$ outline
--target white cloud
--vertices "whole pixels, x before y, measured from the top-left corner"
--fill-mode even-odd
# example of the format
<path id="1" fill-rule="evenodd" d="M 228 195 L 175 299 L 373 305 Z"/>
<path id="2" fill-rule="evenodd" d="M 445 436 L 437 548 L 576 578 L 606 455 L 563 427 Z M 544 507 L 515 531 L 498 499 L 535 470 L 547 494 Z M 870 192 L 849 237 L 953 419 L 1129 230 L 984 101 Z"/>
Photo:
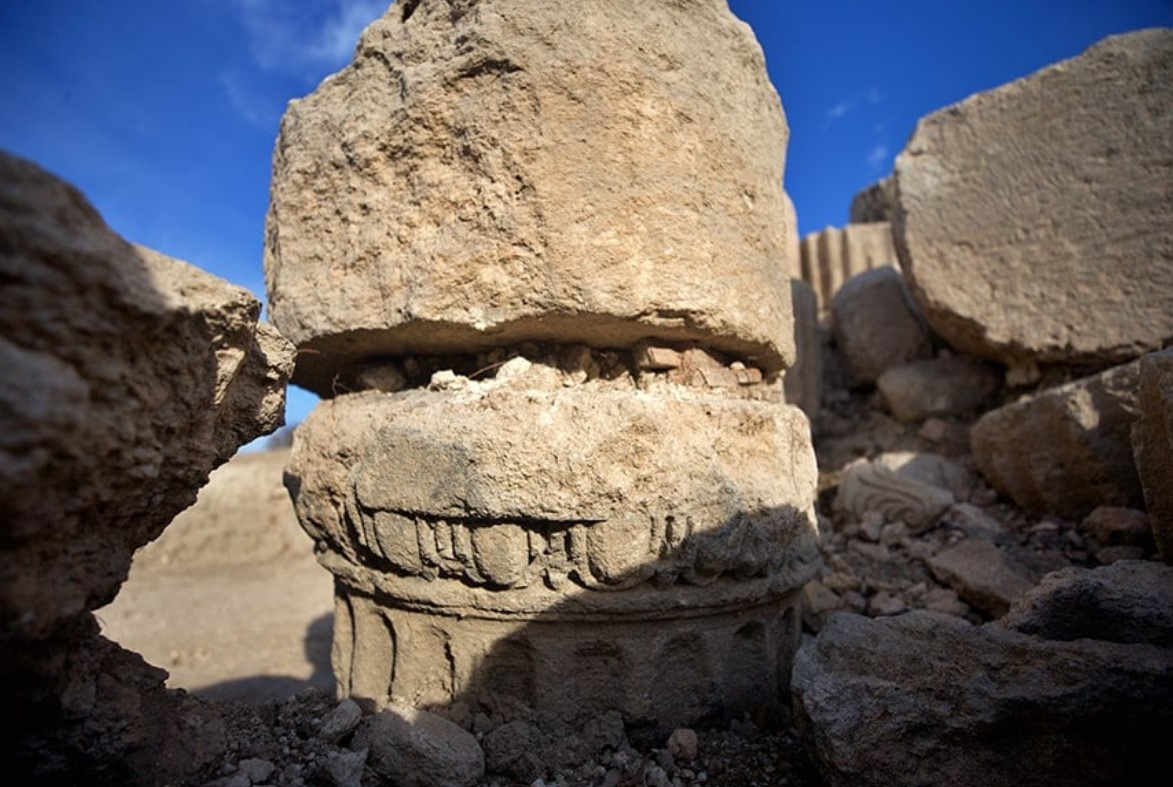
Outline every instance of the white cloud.
<path id="1" fill-rule="evenodd" d="M 883 143 L 877 143 L 869 152 L 865 160 L 869 168 L 873 170 L 881 170 L 887 162 L 889 157 L 889 149 L 887 145 Z"/>
<path id="2" fill-rule="evenodd" d="M 259 66 L 268 71 L 304 75 L 311 71 L 320 77 L 321 70 L 341 67 L 350 59 L 361 32 L 367 25 L 386 11 L 389 0 L 320 0 L 311 7 L 286 0 L 237 0 L 241 11 L 241 19 L 249 35 L 252 54 Z"/>
<path id="3" fill-rule="evenodd" d="M 825 114 L 826 119 L 831 120 L 836 120 L 841 118 L 847 114 L 852 108 L 852 101 L 841 101 L 829 109 Z"/>
<path id="4" fill-rule="evenodd" d="M 275 104 L 270 96 L 258 95 L 257 91 L 250 88 L 247 81 L 230 72 L 222 72 L 219 77 L 219 81 L 229 102 L 243 120 L 249 125 L 259 130 L 275 134 L 277 129 L 282 108 Z"/>

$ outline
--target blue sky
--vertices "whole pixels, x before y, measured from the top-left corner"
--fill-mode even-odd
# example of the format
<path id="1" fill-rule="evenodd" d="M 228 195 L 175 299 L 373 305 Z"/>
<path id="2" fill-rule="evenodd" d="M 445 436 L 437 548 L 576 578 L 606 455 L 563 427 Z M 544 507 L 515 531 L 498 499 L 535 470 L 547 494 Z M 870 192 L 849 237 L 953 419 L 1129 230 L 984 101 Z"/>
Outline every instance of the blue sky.
<path id="1" fill-rule="evenodd" d="M 310 92 L 322 78 L 347 63 L 361 27 L 387 9 L 383 0 L 0 0 L 0 148 L 31 159 L 81 188 L 115 230 L 132 240 L 189 261 L 263 296 L 261 252 L 273 140 L 286 101 Z M 1173 26 L 1173 0 L 888 0 L 852 1 L 730 0 L 732 10 L 751 25 L 763 47 L 771 77 L 783 101 L 791 131 L 785 182 L 796 204 L 802 234 L 846 222 L 851 197 L 862 187 L 887 173 L 920 116 L 1073 55 L 1107 35 L 1151 26 Z M 290 420 L 299 421 L 313 403 L 308 393 L 291 391 Z"/>

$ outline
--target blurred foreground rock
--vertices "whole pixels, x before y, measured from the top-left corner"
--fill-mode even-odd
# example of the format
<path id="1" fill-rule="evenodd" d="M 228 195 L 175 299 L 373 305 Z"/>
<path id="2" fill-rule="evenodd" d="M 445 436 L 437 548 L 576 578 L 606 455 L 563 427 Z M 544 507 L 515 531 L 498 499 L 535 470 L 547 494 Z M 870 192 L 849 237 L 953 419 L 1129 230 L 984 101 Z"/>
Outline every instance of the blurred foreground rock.
<path id="1" fill-rule="evenodd" d="M 173 779 L 199 766 L 221 743 L 213 720 L 191 700 L 162 690 L 163 673 L 99 637 L 92 610 L 110 601 L 126 577 L 134 551 L 160 533 L 174 515 L 192 503 L 211 470 L 245 442 L 282 424 L 285 384 L 292 367 L 292 348 L 270 327 L 257 321 L 261 305 L 249 294 L 186 264 L 129 244 L 113 233 L 79 192 L 28 162 L 5 155 L 0 156 L 0 272 L 6 287 L 0 314 L 0 349 L 7 371 L 0 392 L 5 429 L 0 437 L 0 507 L 5 511 L 0 586 L 3 693 L 10 703 L 3 737 L 22 768 L 50 780 L 58 769 L 144 783 Z"/>

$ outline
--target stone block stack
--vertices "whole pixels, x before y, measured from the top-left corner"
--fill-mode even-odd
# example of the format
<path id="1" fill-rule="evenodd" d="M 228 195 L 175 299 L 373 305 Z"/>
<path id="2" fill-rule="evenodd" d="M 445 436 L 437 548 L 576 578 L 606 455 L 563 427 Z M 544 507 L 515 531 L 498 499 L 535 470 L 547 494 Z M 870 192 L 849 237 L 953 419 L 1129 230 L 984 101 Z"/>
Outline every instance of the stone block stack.
<path id="1" fill-rule="evenodd" d="M 517 719 L 577 721 L 618 709 L 627 721 L 672 727 L 767 701 L 786 685 L 799 631 L 797 592 L 816 568 L 815 467 L 806 417 L 782 401 L 780 376 L 794 359 L 782 169 L 788 130 L 755 40 L 720 0 L 638 3 L 486 0 L 473 4 L 397 4 L 365 31 L 352 64 L 288 109 L 276 148 L 265 263 L 274 320 L 300 348 L 295 380 L 327 397 L 298 431 L 287 479 L 303 527 L 317 540 L 320 559 L 336 577 L 335 670 L 341 691 L 372 707 L 396 700 L 431 709 L 461 702 L 499 723 Z"/>

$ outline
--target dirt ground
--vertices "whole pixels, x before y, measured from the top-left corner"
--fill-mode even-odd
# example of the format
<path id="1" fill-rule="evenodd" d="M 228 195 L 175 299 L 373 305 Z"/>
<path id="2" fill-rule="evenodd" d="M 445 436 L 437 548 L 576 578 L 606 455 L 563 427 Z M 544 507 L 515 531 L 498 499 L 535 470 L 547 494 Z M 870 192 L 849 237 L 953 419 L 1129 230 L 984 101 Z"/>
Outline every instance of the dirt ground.
<path id="1" fill-rule="evenodd" d="M 169 687 L 182 688 L 211 699 L 259 702 L 291 696 L 309 685 L 332 692 L 334 683 L 329 661 L 332 623 L 332 579 L 312 556 L 312 542 L 299 528 L 281 481 L 288 450 L 239 455 L 215 473 L 195 505 L 177 518 L 158 540 L 138 551 L 128 580 L 113 603 L 96 612 L 106 636 L 170 672 Z"/>

